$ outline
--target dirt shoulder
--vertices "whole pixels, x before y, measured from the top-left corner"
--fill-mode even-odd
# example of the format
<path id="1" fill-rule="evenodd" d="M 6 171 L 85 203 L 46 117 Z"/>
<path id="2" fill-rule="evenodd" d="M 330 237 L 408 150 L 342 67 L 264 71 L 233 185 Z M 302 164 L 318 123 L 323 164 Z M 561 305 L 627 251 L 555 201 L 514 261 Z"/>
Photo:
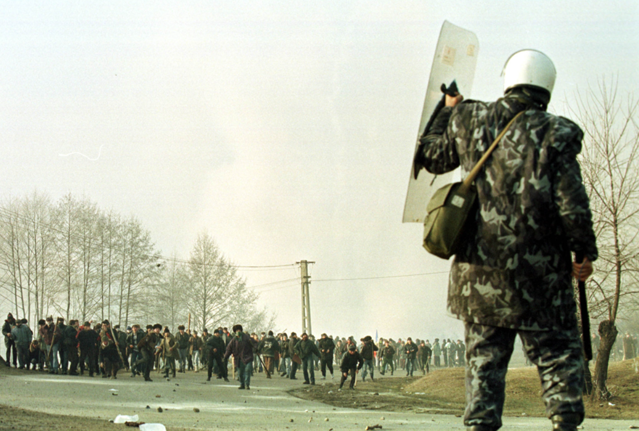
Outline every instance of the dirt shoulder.
<path id="1" fill-rule="evenodd" d="M 464 370 L 460 368 L 449 369 L 436 369 L 425 376 L 413 377 L 397 377 L 376 379 L 373 383 L 368 379 L 364 382 L 359 381 L 355 390 L 349 390 L 346 382 L 343 391 L 338 391 L 339 381 L 329 381 L 318 385 L 290 390 L 291 395 L 304 399 L 318 401 L 338 407 L 401 412 L 408 411 L 418 413 L 463 415 L 465 401 Z M 639 360 L 630 360 L 610 364 L 608 386 L 614 397 L 604 402 L 585 398 L 587 418 L 612 419 L 639 419 Z M 545 413 L 537 370 L 533 367 L 510 369 L 506 379 L 506 402 L 504 408 L 504 416 L 517 417 L 545 417 Z M 395 375 L 406 374 L 399 370 Z"/>
<path id="2" fill-rule="evenodd" d="M 53 430 L 84 431 L 88 430 L 97 431 L 113 431 L 117 429 L 133 429 L 122 425 L 115 425 L 107 420 L 101 420 L 68 416 L 47 414 L 28 410 L 0 405 L 0 430 L 24 431 L 43 430 Z"/>
<path id="3" fill-rule="evenodd" d="M 425 392 L 413 391 L 411 387 L 420 381 L 423 377 L 389 377 L 377 379 L 373 383 L 368 379 L 364 382 L 359 381 L 355 389 L 350 391 L 346 382 L 342 391 L 338 390 L 339 382 L 318 383 L 314 386 L 307 386 L 290 390 L 289 394 L 303 399 L 319 401 L 337 407 L 387 411 L 461 415 L 464 407 L 463 401 L 456 402 L 448 397 L 442 399 Z"/>

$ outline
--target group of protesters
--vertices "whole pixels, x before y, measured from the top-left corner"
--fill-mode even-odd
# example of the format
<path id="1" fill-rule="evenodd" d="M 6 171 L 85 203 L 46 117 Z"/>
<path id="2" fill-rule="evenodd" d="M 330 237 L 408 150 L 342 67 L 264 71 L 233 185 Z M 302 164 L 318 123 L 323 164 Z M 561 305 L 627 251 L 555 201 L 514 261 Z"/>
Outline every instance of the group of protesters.
<path id="1" fill-rule="evenodd" d="M 6 347 L 6 366 L 44 371 L 50 374 L 99 376 L 116 379 L 119 371 L 126 370 L 132 377 L 143 376 L 145 381 L 151 381 L 150 372 L 157 369 L 165 378 L 174 377 L 179 373 L 207 371 L 207 381 L 214 375 L 228 382 L 229 358 L 233 357 L 232 372 L 241 383 L 240 388 L 249 388 L 250 376 L 255 372 L 264 372 L 268 378 L 277 375 L 295 380 L 299 368 L 303 372 L 304 384 L 315 384 L 315 371 L 320 371 L 323 380 L 329 374 L 333 377 L 335 365 L 339 368 L 343 379 L 351 372 L 352 357 L 362 359 L 354 362 L 357 370 L 363 368 L 362 380 L 374 378 L 376 368 L 381 375 L 401 369 L 409 376 L 419 369 L 425 374 L 433 366 L 463 366 L 465 347 L 462 341 L 440 340 L 436 338 L 432 344 L 427 340 L 381 338 L 377 343 L 369 335 L 357 342 L 353 336 L 340 338 L 323 334 L 317 339 L 311 334 L 281 333 L 274 335 L 273 331 L 246 334 L 241 325 L 235 325 L 232 333 L 225 327 L 216 328 L 211 334 L 205 328 L 201 333 L 179 324 L 175 333 L 162 324 L 148 325 L 143 329 L 137 323 L 122 330 L 119 325 L 112 326 L 108 320 L 97 322 L 70 320 L 67 325 L 61 316 L 54 321 L 52 316 L 39 320 L 37 332 L 32 331 L 26 319 L 15 319 L 10 312 L 2 328 Z"/>

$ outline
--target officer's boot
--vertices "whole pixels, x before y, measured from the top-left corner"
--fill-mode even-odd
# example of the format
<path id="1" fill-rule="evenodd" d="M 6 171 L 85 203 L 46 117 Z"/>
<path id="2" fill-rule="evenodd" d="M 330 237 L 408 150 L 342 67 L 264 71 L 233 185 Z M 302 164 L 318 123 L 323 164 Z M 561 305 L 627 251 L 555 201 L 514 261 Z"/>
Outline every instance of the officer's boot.
<path id="1" fill-rule="evenodd" d="M 582 418 L 580 414 L 576 413 L 563 413 L 563 414 L 551 416 L 551 420 L 553 425 L 553 431 L 576 431 L 578 426 L 580 423 Z"/>
<path id="2" fill-rule="evenodd" d="M 474 425 L 467 428 L 467 431 L 493 431 L 496 429 L 495 428 L 490 426 L 484 425 Z"/>
<path id="3" fill-rule="evenodd" d="M 172 375 L 174 379 L 176 376 L 176 370 L 174 367 L 172 370 Z"/>

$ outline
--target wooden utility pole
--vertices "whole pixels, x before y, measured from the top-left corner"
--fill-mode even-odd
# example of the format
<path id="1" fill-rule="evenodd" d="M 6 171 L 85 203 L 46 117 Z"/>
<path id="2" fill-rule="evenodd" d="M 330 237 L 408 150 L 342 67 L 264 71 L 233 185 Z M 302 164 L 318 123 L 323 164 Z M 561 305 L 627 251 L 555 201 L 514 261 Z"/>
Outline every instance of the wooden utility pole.
<path id="1" fill-rule="evenodd" d="M 312 334 L 311 321 L 310 298 L 309 289 L 310 281 L 310 277 L 308 274 L 308 263 L 313 264 L 316 262 L 309 262 L 305 260 L 299 262 L 301 269 L 301 286 L 302 296 L 301 294 L 302 302 L 302 332 L 310 335 Z"/>

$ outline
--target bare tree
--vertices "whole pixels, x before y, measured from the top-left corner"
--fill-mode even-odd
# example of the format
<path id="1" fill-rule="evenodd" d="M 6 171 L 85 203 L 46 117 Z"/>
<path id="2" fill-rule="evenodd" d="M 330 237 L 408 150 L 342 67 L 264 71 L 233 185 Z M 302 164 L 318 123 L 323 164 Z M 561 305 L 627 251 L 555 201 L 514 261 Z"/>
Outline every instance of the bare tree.
<path id="1" fill-rule="evenodd" d="M 124 285 L 121 286 L 121 290 L 126 292 L 124 315 L 124 326 L 128 325 L 130 318 L 134 312 L 136 317 L 140 315 L 140 304 L 138 293 L 145 287 L 152 285 L 153 273 L 153 263 L 158 261 L 159 255 L 155 250 L 148 231 L 145 231 L 137 219 L 132 218 L 125 224 L 126 248 L 122 251 L 128 255 L 128 266 L 122 269 L 126 271 L 124 278 Z"/>
<path id="2" fill-rule="evenodd" d="M 0 248 L 1 258 L 3 273 L 2 284 L 4 292 L 3 298 L 9 302 L 15 307 L 17 312 L 20 303 L 18 298 L 21 296 L 22 289 L 20 271 L 20 254 L 19 249 L 21 225 L 19 211 L 19 205 L 17 201 L 12 199 L 4 204 L 0 213 L 2 223 L 0 224 L 1 232 L 0 237 L 2 241 Z"/>
<path id="3" fill-rule="evenodd" d="M 630 95 L 625 102 L 620 101 L 617 82 L 600 81 L 596 90 L 590 90 L 586 97 L 579 97 L 574 112 L 584 132 L 584 149 L 581 159 L 584 181 L 590 196 L 595 233 L 597 237 L 599 255 L 594 276 L 589 281 L 589 304 L 592 318 L 600 321 L 598 329 L 600 340 L 594 374 L 595 394 L 602 400 L 611 396 L 606 384 L 610 353 L 618 333 L 616 322 L 631 303 L 638 290 L 636 257 L 639 253 L 639 247 L 635 242 L 639 232 L 637 216 L 639 209 L 639 134 L 637 128 L 637 115 L 638 103 Z"/>
<path id="4" fill-rule="evenodd" d="M 189 285 L 188 272 L 187 268 L 179 262 L 175 253 L 171 259 L 167 259 L 164 263 L 158 263 L 156 266 L 156 271 L 159 275 L 157 284 L 155 284 L 151 304 L 155 305 L 155 320 L 162 320 L 174 330 L 179 324 L 184 323 L 187 319 L 187 289 Z"/>
<path id="5" fill-rule="evenodd" d="M 112 290 L 116 272 L 116 258 L 117 250 L 119 245 L 117 235 L 118 226 L 121 224 L 119 217 L 111 211 L 106 214 L 101 214 L 98 221 L 98 268 L 98 272 L 100 296 L 100 319 L 112 318 L 111 309 Z"/>
<path id="6" fill-rule="evenodd" d="M 28 265 L 29 303 L 29 309 L 27 315 L 29 319 L 38 320 L 47 312 L 52 300 L 47 289 L 50 281 L 55 249 L 54 244 L 53 230 L 51 224 L 51 202 L 47 196 L 34 192 L 30 197 L 23 199 L 21 207 L 21 218 L 26 228 L 25 237 Z M 33 315 L 31 311 L 30 302 L 33 301 Z"/>
<path id="7" fill-rule="evenodd" d="M 190 256 L 188 278 L 189 285 L 188 296 L 189 311 L 193 314 L 195 324 L 200 330 L 206 327 L 215 327 L 232 322 L 246 322 L 259 315 L 255 308 L 257 296 L 253 291 L 246 288 L 245 280 L 237 274 L 237 268 L 224 258 L 211 236 L 206 233 L 201 233 L 198 237 Z M 253 326 L 258 326 L 256 322 Z"/>
<path id="8" fill-rule="evenodd" d="M 18 200 L 14 199 L 4 204 L 0 210 L 0 216 L 3 222 L 0 231 L 0 264 L 2 285 L 4 292 L 8 295 L 2 295 L 13 304 L 17 313 L 28 320 L 37 319 L 44 314 L 51 302 L 50 293 L 47 288 L 50 277 L 53 255 L 53 239 L 51 235 L 50 220 L 50 210 L 51 206 L 47 196 L 35 192 L 31 196 Z"/>

